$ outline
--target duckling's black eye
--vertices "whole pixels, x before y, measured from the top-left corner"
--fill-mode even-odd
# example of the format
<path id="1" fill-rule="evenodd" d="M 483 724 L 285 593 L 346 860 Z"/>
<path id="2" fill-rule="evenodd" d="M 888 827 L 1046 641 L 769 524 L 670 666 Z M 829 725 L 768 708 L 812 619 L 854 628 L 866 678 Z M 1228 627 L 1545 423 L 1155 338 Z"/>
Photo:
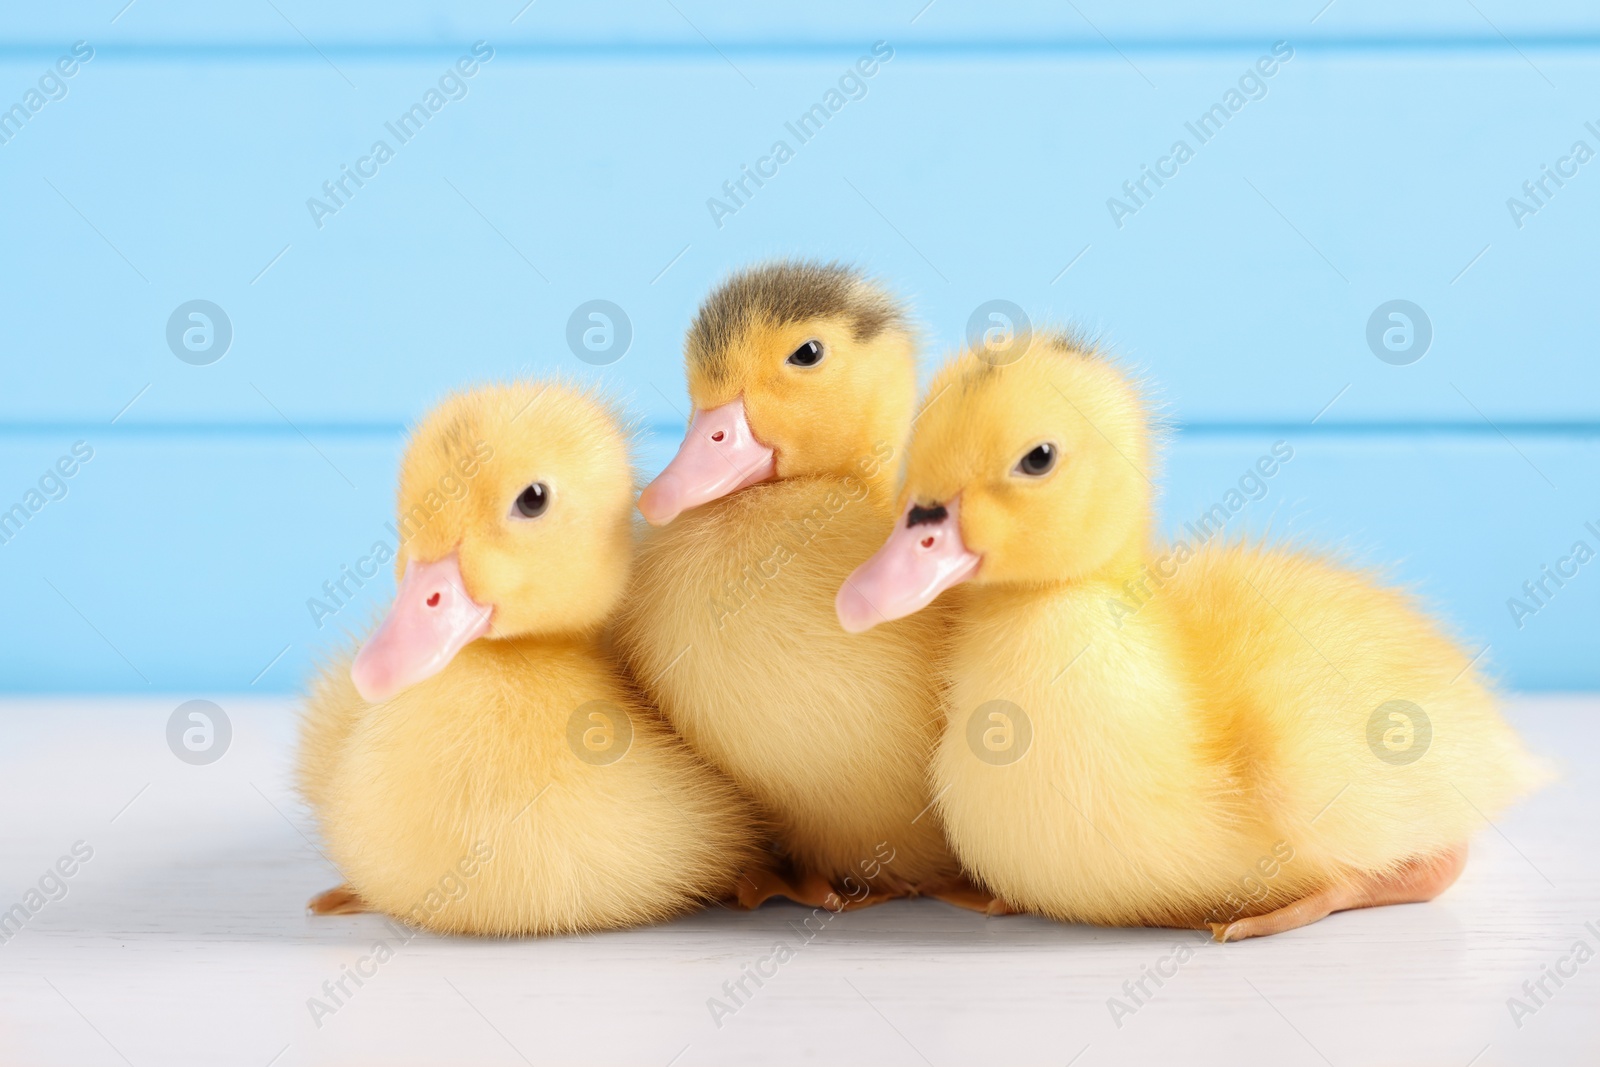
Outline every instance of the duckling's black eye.
<path id="1" fill-rule="evenodd" d="M 1055 465 L 1057 458 L 1057 450 L 1054 445 L 1046 443 L 1038 446 L 1025 455 L 1014 468 L 1014 472 L 1032 477 L 1039 477 L 1048 473 Z"/>
<path id="2" fill-rule="evenodd" d="M 803 367 L 812 367 L 821 362 L 824 354 L 823 346 L 817 340 L 808 340 L 793 352 L 786 360 L 787 364 Z"/>
<path id="3" fill-rule="evenodd" d="M 529 519 L 542 515 L 548 508 L 550 496 L 549 489 L 542 483 L 533 483 L 524 488 L 516 499 L 514 506 L 516 514 Z"/>

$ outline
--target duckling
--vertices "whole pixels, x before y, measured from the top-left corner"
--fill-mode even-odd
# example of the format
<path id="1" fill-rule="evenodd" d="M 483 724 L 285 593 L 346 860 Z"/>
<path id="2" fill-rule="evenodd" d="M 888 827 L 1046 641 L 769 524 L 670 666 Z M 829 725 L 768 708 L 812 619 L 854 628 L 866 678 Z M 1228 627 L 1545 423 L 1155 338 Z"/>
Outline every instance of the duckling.
<path id="1" fill-rule="evenodd" d="M 656 921 L 730 895 L 739 871 L 752 863 L 760 838 L 749 801 L 678 739 L 602 650 L 603 629 L 626 588 L 635 544 L 632 515 L 634 483 L 623 432 L 614 413 L 593 394 L 555 383 L 496 386 L 453 396 L 428 415 L 413 434 L 400 472 L 398 592 L 387 618 L 354 657 L 342 656 L 321 673 L 306 707 L 298 769 L 302 792 L 314 810 L 329 854 L 349 883 L 312 901 L 316 913 L 377 910 L 434 931 L 510 935 L 596 930 Z"/>
<path id="2" fill-rule="evenodd" d="M 955 585 L 944 733 L 932 765 L 940 812 L 960 859 L 1010 906 L 1067 921 L 1209 929 L 1219 942 L 1277 933 L 1345 909 L 1430 900 L 1456 881 L 1471 833 L 1537 783 L 1543 772 L 1509 728 L 1471 658 L 1404 594 L 1308 551 L 1243 541 L 1161 544 L 1151 537 L 1152 420 L 1130 379 L 1091 347 L 1067 337 L 1037 337 L 1024 356 L 1008 365 L 969 350 L 941 369 L 918 416 L 893 536 L 839 590 L 836 605 L 843 628 L 857 632 L 918 611 Z"/>
<path id="3" fill-rule="evenodd" d="M 643 541 L 633 587 L 617 627 L 618 649 L 663 713 L 692 746 L 754 798 L 772 824 L 786 871 L 758 870 L 740 890 L 747 907 L 779 892 L 805 903 L 849 906 L 910 893 L 947 895 L 961 903 L 964 889 L 932 804 L 926 769 L 937 736 L 938 694 L 931 654 L 940 637 L 940 619 L 928 614 L 883 627 L 859 642 L 840 632 L 833 618 L 833 591 L 891 530 L 893 480 L 915 401 L 916 343 L 904 308 L 877 283 L 838 263 L 779 262 L 738 272 L 707 298 L 687 332 L 685 365 L 694 413 L 678 454 L 640 496 L 637 507 L 656 528 Z"/>

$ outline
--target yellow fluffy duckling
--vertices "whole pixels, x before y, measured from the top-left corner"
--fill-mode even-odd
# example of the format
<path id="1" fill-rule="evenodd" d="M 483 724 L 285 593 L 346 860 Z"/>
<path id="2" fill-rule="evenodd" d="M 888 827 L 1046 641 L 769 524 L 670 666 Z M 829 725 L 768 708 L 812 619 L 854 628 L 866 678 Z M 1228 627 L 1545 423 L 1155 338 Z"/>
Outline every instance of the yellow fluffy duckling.
<path id="1" fill-rule="evenodd" d="M 641 496 L 638 508 L 657 529 L 643 542 L 634 586 L 618 625 L 618 646 L 649 695 L 688 742 L 756 799 L 776 827 L 776 843 L 792 868 L 785 874 L 757 872 L 740 897 L 749 906 L 777 891 L 804 902 L 826 904 L 835 890 L 850 904 L 915 892 L 945 895 L 959 874 L 931 805 L 926 769 L 938 729 L 937 682 L 931 659 L 941 628 L 930 614 L 882 627 L 860 642 L 839 631 L 831 602 L 840 582 L 881 543 L 893 524 L 893 482 L 915 402 L 915 342 L 901 305 L 858 272 L 841 266 L 784 261 L 738 273 L 709 296 L 687 332 L 686 368 L 694 415 L 678 454 Z"/>
<path id="2" fill-rule="evenodd" d="M 302 791 L 315 811 L 330 855 L 349 882 L 312 902 L 314 912 L 378 910 L 436 931 L 507 935 L 589 930 L 652 922 L 729 895 L 758 838 L 748 803 L 726 779 L 696 757 L 639 697 L 600 648 L 601 631 L 626 586 L 635 543 L 631 514 L 634 483 L 623 432 L 612 412 L 592 395 L 556 384 L 517 384 L 456 395 L 433 411 L 414 432 L 402 466 L 399 491 L 398 593 L 388 617 L 360 651 L 325 670 L 307 703 L 299 768 Z"/>
<path id="3" fill-rule="evenodd" d="M 1021 360 L 1001 366 L 972 351 L 949 363 L 932 384 L 909 450 L 898 525 L 888 543 L 839 590 L 839 619 L 851 631 L 914 612 L 958 582 L 944 734 L 933 773 L 950 838 L 962 861 L 1009 905 L 1071 922 L 1210 928 L 1219 941 L 1280 932 L 1344 909 L 1431 899 L 1457 879 L 1470 835 L 1536 782 L 1540 774 L 1461 648 L 1403 594 L 1307 552 L 1243 543 L 1157 544 L 1150 532 L 1152 427 L 1135 387 L 1111 364 L 1072 340 L 1037 338 Z"/>

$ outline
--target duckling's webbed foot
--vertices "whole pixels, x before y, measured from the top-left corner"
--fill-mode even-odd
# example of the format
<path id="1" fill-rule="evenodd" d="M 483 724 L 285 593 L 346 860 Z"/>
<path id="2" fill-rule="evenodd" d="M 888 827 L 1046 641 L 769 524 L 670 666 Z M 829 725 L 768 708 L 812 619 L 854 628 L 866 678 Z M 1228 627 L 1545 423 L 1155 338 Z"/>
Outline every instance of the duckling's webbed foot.
<path id="1" fill-rule="evenodd" d="M 946 882 L 919 887 L 919 894 L 968 910 L 988 916 L 1018 914 L 1017 910 L 999 897 L 963 875 Z"/>
<path id="2" fill-rule="evenodd" d="M 348 885 L 342 885 L 314 896 L 307 904 L 308 911 L 312 914 L 321 916 L 365 913 L 372 910 L 353 888 Z"/>
<path id="3" fill-rule="evenodd" d="M 733 896 L 729 902 L 744 910 L 754 910 L 774 897 L 791 897 L 791 889 L 788 879 L 771 867 L 761 866 L 741 871 Z"/>
<path id="4" fill-rule="evenodd" d="M 780 870 L 768 864 L 742 872 L 732 902 L 747 910 L 753 910 L 774 897 L 781 897 L 802 905 L 837 912 L 855 910 L 912 894 L 862 885 L 853 878 L 845 879 L 849 885 L 843 888 L 835 887 L 829 879 L 814 871 Z"/>
<path id="5" fill-rule="evenodd" d="M 1337 911 L 1432 900 L 1456 881 L 1465 865 L 1468 848 L 1463 844 L 1437 855 L 1413 859 L 1394 873 L 1357 874 L 1348 880 L 1319 891 L 1274 911 L 1225 923 L 1207 923 L 1217 943 L 1279 933 L 1311 924 Z"/>

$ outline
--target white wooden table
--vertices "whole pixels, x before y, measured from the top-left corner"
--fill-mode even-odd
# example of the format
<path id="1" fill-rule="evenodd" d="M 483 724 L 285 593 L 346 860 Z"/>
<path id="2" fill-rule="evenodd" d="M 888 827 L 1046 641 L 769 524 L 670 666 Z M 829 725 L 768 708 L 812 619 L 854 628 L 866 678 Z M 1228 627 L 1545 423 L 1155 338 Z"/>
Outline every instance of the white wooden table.
<path id="1" fill-rule="evenodd" d="M 742 915 L 716 910 L 657 928 L 600 936 L 512 942 L 396 936 L 377 916 L 310 919 L 303 902 L 336 881 L 288 784 L 294 713 L 287 703 L 222 699 L 234 732 L 225 757 L 197 767 L 174 758 L 164 735 L 175 700 L 12 701 L 1 705 L 0 906 L 41 904 L 0 947 L 0 1063 L 13 1064 L 286 1067 L 301 1064 L 757 1064 L 1078 1064 L 1471 1065 L 1600 1063 L 1600 959 L 1587 960 L 1559 988 L 1544 968 L 1574 969 L 1577 940 L 1600 957 L 1600 698 L 1522 698 L 1512 712 L 1535 746 L 1561 763 L 1564 780 L 1478 836 L 1465 878 L 1437 903 L 1344 914 L 1276 938 L 1215 947 L 1174 931 L 1089 929 L 1022 917 L 987 919 L 921 900 L 834 917 L 808 939 L 799 924 L 808 912 L 785 904 Z M 781 939 L 795 955 L 736 1002 L 726 990 Z M 1123 987 L 1156 968 L 1172 972 L 1178 944 L 1193 953 L 1138 1003 Z M 1550 994 L 1535 1005 L 1522 986 L 1542 979 Z M 1514 1020 L 1510 997 L 1537 1009 Z M 1136 1009 L 1114 1020 L 1110 998 Z M 64 856 L 71 878 L 47 877 Z"/>

